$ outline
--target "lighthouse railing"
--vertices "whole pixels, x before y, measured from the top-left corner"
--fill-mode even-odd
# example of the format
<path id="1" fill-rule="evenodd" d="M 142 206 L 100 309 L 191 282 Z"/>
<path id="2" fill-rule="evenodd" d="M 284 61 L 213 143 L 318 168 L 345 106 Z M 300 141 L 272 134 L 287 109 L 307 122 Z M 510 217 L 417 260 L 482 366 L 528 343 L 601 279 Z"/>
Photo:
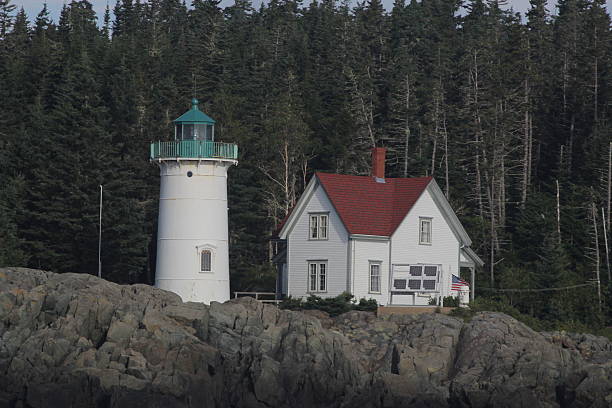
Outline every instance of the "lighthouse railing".
<path id="1" fill-rule="evenodd" d="M 237 160 L 238 154 L 238 148 L 236 144 L 198 140 L 185 140 L 181 141 L 155 142 L 151 144 L 150 159 L 177 158 L 215 158 Z"/>

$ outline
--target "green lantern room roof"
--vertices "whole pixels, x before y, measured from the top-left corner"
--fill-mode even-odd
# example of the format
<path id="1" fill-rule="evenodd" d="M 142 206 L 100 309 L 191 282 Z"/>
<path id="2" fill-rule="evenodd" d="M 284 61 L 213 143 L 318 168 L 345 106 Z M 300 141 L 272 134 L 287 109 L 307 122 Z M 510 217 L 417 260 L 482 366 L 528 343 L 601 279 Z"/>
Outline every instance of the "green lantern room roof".
<path id="1" fill-rule="evenodd" d="M 199 123 L 214 124 L 215 120 L 210 117 L 201 111 L 200 111 L 198 107 L 199 101 L 195 97 L 192 101 L 192 105 L 191 109 L 182 115 L 178 118 L 173 121 L 176 123 L 191 123 L 189 124 Z"/>

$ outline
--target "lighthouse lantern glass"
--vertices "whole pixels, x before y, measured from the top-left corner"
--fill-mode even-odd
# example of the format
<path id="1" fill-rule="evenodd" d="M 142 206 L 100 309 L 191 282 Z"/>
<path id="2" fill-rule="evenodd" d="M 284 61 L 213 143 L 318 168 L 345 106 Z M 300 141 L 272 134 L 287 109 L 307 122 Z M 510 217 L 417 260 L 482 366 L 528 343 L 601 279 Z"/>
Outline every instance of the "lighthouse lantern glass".
<path id="1" fill-rule="evenodd" d="M 175 136 L 175 140 L 190 140 L 213 141 L 214 139 L 214 133 L 212 124 L 185 124 L 177 123 L 175 129 L 176 129 Z"/>

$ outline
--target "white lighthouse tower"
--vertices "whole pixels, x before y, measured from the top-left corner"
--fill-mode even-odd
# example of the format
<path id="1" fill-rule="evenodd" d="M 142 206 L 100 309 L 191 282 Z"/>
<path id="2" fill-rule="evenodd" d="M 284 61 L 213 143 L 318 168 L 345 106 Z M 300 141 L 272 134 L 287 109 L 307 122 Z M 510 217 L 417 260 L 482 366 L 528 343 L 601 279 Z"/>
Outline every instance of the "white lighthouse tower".
<path id="1" fill-rule="evenodd" d="M 237 145 L 215 142 L 214 120 L 199 110 L 197 99 L 193 99 L 191 109 L 174 121 L 175 125 L 174 141 L 160 141 L 151 144 L 151 160 L 159 165 L 161 178 L 158 229 L 156 274 L 155 287 L 174 292 L 181 296 L 182 300 L 209 303 L 213 301 L 223 302 L 229 299 L 228 213 L 227 196 L 227 170 L 237 163 Z"/>

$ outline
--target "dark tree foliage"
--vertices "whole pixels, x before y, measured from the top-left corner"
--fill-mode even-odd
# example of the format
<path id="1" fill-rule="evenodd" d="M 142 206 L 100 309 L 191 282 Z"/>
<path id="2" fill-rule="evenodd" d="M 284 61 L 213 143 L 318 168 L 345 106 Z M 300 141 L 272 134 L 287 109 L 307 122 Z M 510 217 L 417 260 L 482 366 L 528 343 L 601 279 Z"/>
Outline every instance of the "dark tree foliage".
<path id="1" fill-rule="evenodd" d="M 272 0 L 255 9 L 249 0 L 240 0 L 222 9 L 219 0 L 119 0 L 98 17 L 87 0 L 71 0 L 54 23 L 45 7 L 32 19 L 7 0 L 0 0 L 0 265 L 21 265 L 58 271 L 97 273 L 98 187 L 104 185 L 103 276 L 117 282 L 153 282 L 159 170 L 147 160 L 150 141 L 172 138 L 171 121 L 185 111 L 193 95 L 201 99 L 203 109 L 217 120 L 217 138 L 240 145 L 240 165 L 230 170 L 230 257 L 233 289 L 272 289 L 274 280 L 269 240 L 315 171 L 369 174 L 369 148 L 387 146 L 387 174 L 396 177 L 433 175 L 464 223 L 486 265 L 476 273 L 479 294 L 507 303 L 522 313 L 550 321 L 609 324 L 608 274 L 604 230 L 611 246 L 609 167 L 612 97 L 611 24 L 603 0 L 561 0 L 554 16 L 542 0 L 533 0 L 525 16 L 500 8 L 498 1 L 399 0 L 386 12 L 379 0 L 359 2 Z M 601 313 L 595 286 L 551 292 L 494 292 L 496 288 L 542 289 L 585 284 L 599 276 L 603 287 Z"/>

